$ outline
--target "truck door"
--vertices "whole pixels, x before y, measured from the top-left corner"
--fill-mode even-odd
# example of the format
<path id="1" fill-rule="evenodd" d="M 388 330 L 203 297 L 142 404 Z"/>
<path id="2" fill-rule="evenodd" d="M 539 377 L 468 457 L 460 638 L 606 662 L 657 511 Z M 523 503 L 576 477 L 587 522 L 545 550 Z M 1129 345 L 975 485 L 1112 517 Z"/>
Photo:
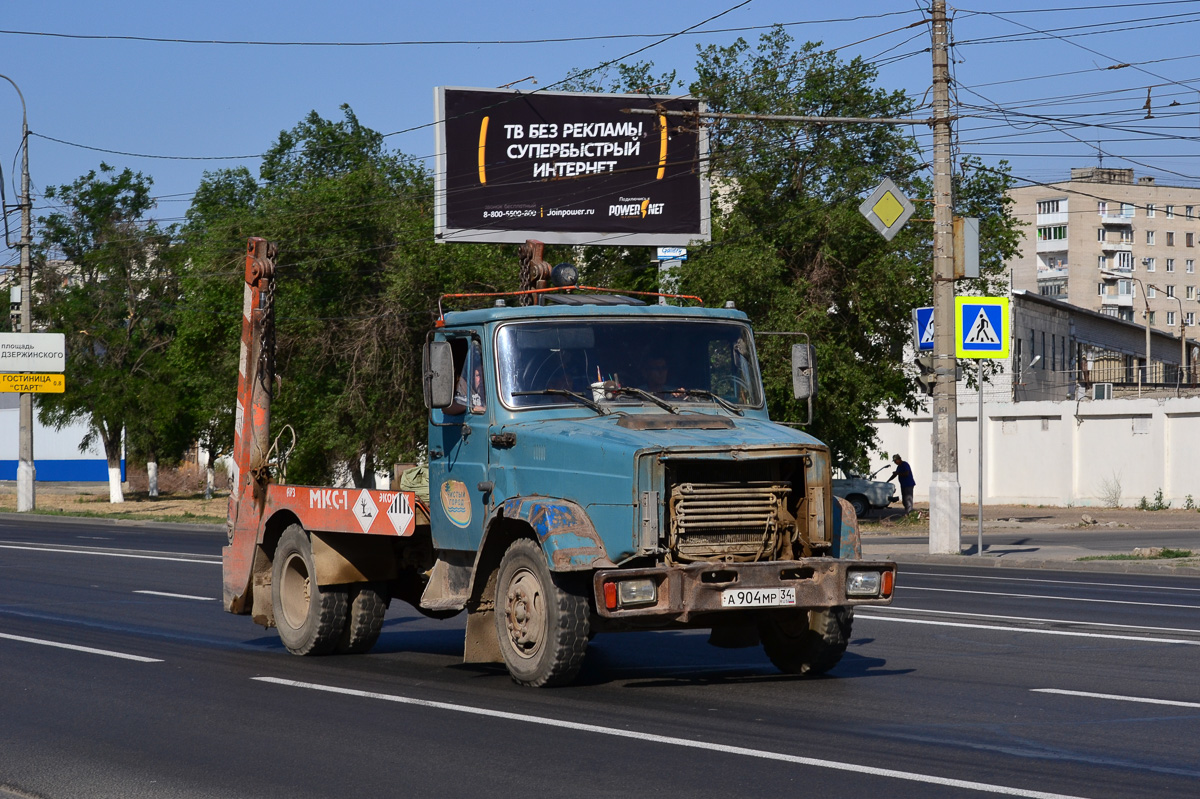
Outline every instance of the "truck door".
<path id="1" fill-rule="evenodd" d="M 453 349 L 457 378 L 454 404 L 444 409 L 432 411 L 429 442 L 430 448 L 430 501 L 432 532 L 435 547 L 439 549 L 476 550 L 480 544 L 491 495 L 480 487 L 487 479 L 489 449 L 488 440 L 488 421 L 494 396 L 488 372 L 484 365 L 482 342 L 476 334 L 447 331 L 445 335 Z"/>

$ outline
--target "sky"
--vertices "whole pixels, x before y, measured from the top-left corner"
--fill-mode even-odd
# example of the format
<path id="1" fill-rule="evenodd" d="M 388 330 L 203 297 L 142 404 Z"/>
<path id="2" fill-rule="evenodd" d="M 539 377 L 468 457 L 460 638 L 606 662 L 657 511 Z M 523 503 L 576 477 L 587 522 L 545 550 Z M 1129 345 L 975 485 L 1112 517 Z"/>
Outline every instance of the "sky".
<path id="1" fill-rule="evenodd" d="M 27 105 L 35 216 L 50 211 L 43 189 L 71 182 L 103 162 L 151 175 L 158 204 L 151 216 L 162 222 L 179 221 L 205 171 L 244 164 L 257 175 L 260 154 L 313 110 L 333 120 L 348 103 L 363 124 L 387 135 L 387 145 L 411 156 L 431 159 L 434 150 L 433 89 L 438 85 L 476 87 L 516 86 L 526 90 L 551 88 L 574 68 L 592 68 L 613 60 L 651 60 L 658 72 L 675 69 L 686 84 L 693 77 L 697 46 L 756 39 L 768 25 L 782 24 L 797 41 L 818 40 L 844 58 L 861 57 L 877 65 L 880 88 L 905 91 L 927 106 L 930 99 L 929 0 L 859 0 L 843 3 L 758 0 L 551 2 L 540 0 L 430 2 L 354 0 L 340 2 L 228 0 L 162 2 L 41 0 L 37 3 L 6 3 L 0 22 L 0 72 L 18 85 Z M 1059 0 L 964 1 L 951 7 L 957 156 L 976 155 L 990 166 L 1007 158 L 1019 183 L 1066 179 L 1072 166 L 1126 167 L 1169 184 L 1200 185 L 1196 151 L 1200 122 L 1200 0 L 1133 2 Z M 0 80 L 0 159 L 8 204 L 17 202 L 22 104 L 12 87 Z M 17 250 L 8 250 L 0 264 L 16 262 Z M 928 153 L 928 132 L 913 131 Z M 19 215 L 9 212 L 14 237 Z"/>

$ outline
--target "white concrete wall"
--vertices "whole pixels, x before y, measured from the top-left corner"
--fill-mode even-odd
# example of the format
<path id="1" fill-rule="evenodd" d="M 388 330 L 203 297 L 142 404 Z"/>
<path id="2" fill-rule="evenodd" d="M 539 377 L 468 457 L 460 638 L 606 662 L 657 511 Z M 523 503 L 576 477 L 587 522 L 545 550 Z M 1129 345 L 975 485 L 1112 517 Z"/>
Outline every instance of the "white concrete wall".
<path id="1" fill-rule="evenodd" d="M 88 425 L 82 421 L 69 424 L 60 430 L 44 426 L 38 420 L 35 406 L 33 438 L 37 482 L 76 481 L 108 481 L 107 462 L 101 442 L 96 441 L 87 450 L 80 452 L 79 445 L 88 431 Z M 15 480 L 19 455 L 20 424 L 17 394 L 0 394 L 0 480 Z"/>
<path id="2" fill-rule="evenodd" d="M 1066 506 L 1104 506 L 1107 485 L 1120 483 L 1121 505 L 1134 506 L 1144 496 L 1151 502 L 1160 488 L 1172 507 L 1183 507 L 1188 494 L 1200 505 L 1200 398 L 1132 399 L 1013 403 L 990 401 L 995 394 L 985 389 L 983 462 L 985 503 Z M 882 454 L 872 463 L 874 469 L 894 453 L 899 453 L 911 464 L 916 481 L 915 500 L 927 502 L 931 473 L 931 420 L 926 410 L 904 426 L 881 419 L 876 422 Z M 978 495 L 977 395 L 959 397 L 958 450 L 962 502 L 976 503 Z"/>

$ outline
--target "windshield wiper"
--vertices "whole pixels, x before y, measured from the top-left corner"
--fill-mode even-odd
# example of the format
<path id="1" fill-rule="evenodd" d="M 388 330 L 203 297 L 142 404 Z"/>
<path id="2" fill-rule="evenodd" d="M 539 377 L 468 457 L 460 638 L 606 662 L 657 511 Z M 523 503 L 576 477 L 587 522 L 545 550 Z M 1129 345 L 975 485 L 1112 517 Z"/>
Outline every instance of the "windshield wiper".
<path id="1" fill-rule="evenodd" d="M 678 414 L 679 412 L 676 407 L 667 402 L 648 391 L 636 387 L 628 386 L 608 389 L 609 393 L 615 395 L 628 394 L 640 397 L 650 401 L 671 413 Z"/>
<path id="2" fill-rule="evenodd" d="M 744 416 L 744 411 L 724 398 L 708 390 L 700 389 L 686 389 L 681 392 L 688 396 L 694 396 L 710 398 L 721 407 L 740 416 Z"/>
<path id="3" fill-rule="evenodd" d="M 582 394 L 563 389 L 544 389 L 542 390 L 520 391 L 512 392 L 511 396 L 515 397 L 522 396 L 531 396 L 560 395 L 570 397 L 592 409 L 601 415 L 607 415 L 608 412 L 601 406 L 593 400 Z"/>

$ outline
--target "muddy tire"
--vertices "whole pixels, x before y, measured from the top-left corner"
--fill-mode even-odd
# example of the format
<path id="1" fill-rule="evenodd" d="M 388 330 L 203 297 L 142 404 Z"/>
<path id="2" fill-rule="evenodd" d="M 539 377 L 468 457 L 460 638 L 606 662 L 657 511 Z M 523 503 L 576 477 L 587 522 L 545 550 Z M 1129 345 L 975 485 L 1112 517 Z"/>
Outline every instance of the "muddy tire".
<path id="1" fill-rule="evenodd" d="M 764 651 L 775 666 L 785 673 L 810 676 L 822 674 L 834 667 L 845 653 L 850 636 L 854 611 L 846 606 L 825 609 L 802 610 L 764 613 L 760 618 L 759 629 Z"/>
<path id="2" fill-rule="evenodd" d="M 273 559 L 272 596 L 275 620 L 281 641 L 290 652 L 297 655 L 318 655 L 332 653 L 337 646 L 347 622 L 346 592 L 335 589 L 322 589 L 317 585 L 310 539 L 301 526 L 292 525 L 286 529 L 281 537 Z"/>
<path id="3" fill-rule="evenodd" d="M 523 539 L 511 544 L 502 560 L 497 577 L 494 615 L 499 648 L 512 679 L 519 684 L 535 687 L 560 685 L 570 682 L 578 672 L 583 660 L 589 636 L 589 605 L 586 597 L 566 590 L 560 578 L 550 572 L 544 555 L 534 541 Z"/>
<path id="4" fill-rule="evenodd" d="M 347 595 L 347 622 L 336 647 L 336 652 L 340 654 L 360 654 L 368 652 L 375 644 L 381 632 L 387 607 L 387 598 L 378 585 L 367 583 L 352 586 Z"/>

